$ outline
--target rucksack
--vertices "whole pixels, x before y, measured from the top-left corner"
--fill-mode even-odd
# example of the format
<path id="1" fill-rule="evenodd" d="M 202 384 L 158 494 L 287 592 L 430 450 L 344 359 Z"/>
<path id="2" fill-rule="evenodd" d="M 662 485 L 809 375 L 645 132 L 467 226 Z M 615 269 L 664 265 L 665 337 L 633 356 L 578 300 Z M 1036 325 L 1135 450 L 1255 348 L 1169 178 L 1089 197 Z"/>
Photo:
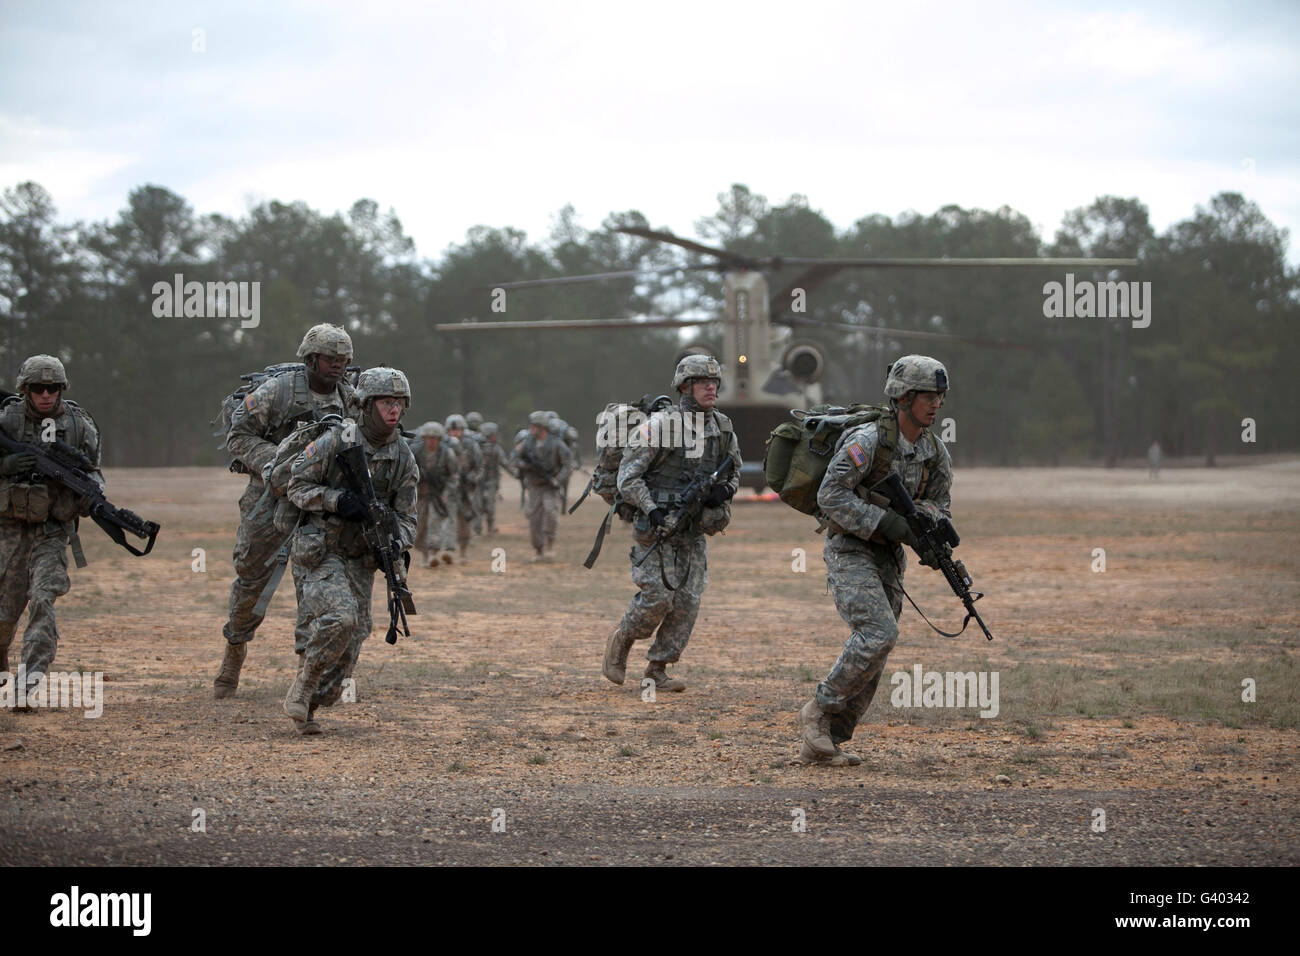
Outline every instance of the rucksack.
<path id="1" fill-rule="evenodd" d="M 242 374 L 240 378 L 244 383 L 222 401 L 217 417 L 210 423 L 214 428 L 213 435 L 222 439 L 219 449 L 228 449 L 229 433 L 235 413 L 244 402 L 246 396 L 262 385 L 266 380 L 299 371 L 305 371 L 305 364 L 301 362 L 271 364 L 261 371 Z M 229 471 L 238 474 L 248 474 L 248 469 L 243 463 L 232 458 L 228 463 Z M 348 366 L 345 370 L 345 381 L 350 374 L 353 386 L 356 385 L 361 366 Z"/>
<path id="2" fill-rule="evenodd" d="M 259 507 L 274 508 L 274 523 L 277 530 L 285 534 L 292 532 L 299 522 L 301 511 L 287 498 L 287 490 L 292 474 L 293 462 L 302 451 L 330 427 L 343 424 L 345 420 L 337 414 L 328 414 L 318 421 L 303 422 L 278 445 L 270 467 L 270 471 Z"/>
<path id="3" fill-rule="evenodd" d="M 244 383 L 222 401 L 217 417 L 210 424 L 214 426 L 213 435 L 222 439 L 219 449 L 228 448 L 228 438 L 234 415 L 249 393 L 255 390 L 268 379 L 291 373 L 298 370 L 305 370 L 305 364 L 298 362 L 293 363 L 281 363 L 268 366 L 262 371 L 242 374 L 240 378 Z M 232 458 L 228 464 L 229 470 L 238 474 L 248 474 L 248 468 L 241 462 Z"/>
<path id="4" fill-rule="evenodd" d="M 870 470 L 863 483 L 869 488 L 887 476 L 898 439 L 898 427 L 896 413 L 889 406 L 856 404 L 847 407 L 822 404 L 807 410 L 792 410 L 796 422 L 784 422 L 773 429 L 766 443 L 764 470 L 766 482 L 786 504 L 803 513 L 820 517 L 817 495 L 829 463 L 843 434 L 850 429 L 873 422 L 877 423 L 879 441 Z"/>
<path id="5" fill-rule="evenodd" d="M 617 508 L 617 477 L 628 436 L 623 427 L 629 422 L 629 417 L 634 413 L 644 421 L 655 412 L 672 405 L 670 398 L 661 395 L 655 398 L 645 395 L 640 401 L 633 403 L 610 402 L 597 417 L 597 453 L 592 475 L 582 494 L 567 513 L 573 514 L 589 494 L 594 493 L 603 499 L 612 508 Z"/>

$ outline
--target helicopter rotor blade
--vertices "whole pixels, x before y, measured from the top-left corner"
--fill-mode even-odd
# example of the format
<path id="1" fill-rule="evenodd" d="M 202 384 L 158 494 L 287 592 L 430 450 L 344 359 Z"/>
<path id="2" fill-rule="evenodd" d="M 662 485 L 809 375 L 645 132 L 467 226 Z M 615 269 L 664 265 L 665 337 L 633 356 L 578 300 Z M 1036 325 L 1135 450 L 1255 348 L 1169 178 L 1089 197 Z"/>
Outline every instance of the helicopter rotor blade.
<path id="1" fill-rule="evenodd" d="M 702 255 L 708 255 L 718 260 L 721 264 L 751 268 L 757 266 L 757 261 L 725 250 L 712 247 L 668 233 L 639 227 L 622 227 L 613 231 L 676 245 Z"/>
<path id="2" fill-rule="evenodd" d="M 507 290 L 560 285 L 564 285 L 624 278 L 638 278 L 659 275 L 671 275 L 679 272 L 709 270 L 717 268 L 710 264 L 690 264 L 658 269 L 644 269 L 624 270 L 609 272 L 496 283 L 478 288 L 485 289 L 503 289 Z"/>
<path id="3" fill-rule="evenodd" d="M 447 323 L 436 324 L 432 327 L 438 332 L 454 332 L 517 331 L 521 330 L 538 331 L 583 329 L 651 328 L 684 328 L 712 324 L 721 320 L 716 318 L 698 319 L 645 319 L 546 320 L 530 321 L 502 321 Z"/>
<path id="4" fill-rule="evenodd" d="M 788 316 L 778 319 L 772 319 L 773 324 L 812 327 L 818 327 L 857 332 L 875 332 L 898 338 L 933 339 L 960 342 L 978 347 L 1027 351 L 1041 351 L 1038 347 L 1030 344 L 963 336 L 954 334 L 861 325 L 853 323 L 831 322 L 799 317 Z"/>

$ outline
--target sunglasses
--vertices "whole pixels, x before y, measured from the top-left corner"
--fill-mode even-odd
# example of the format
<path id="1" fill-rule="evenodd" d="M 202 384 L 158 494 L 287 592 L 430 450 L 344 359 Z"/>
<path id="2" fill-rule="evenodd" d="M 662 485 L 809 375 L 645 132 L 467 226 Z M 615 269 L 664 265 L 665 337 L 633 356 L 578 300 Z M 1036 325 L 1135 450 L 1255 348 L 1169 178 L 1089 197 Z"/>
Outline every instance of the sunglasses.
<path id="1" fill-rule="evenodd" d="M 28 390 L 35 394 L 56 394 L 62 390 L 63 386 L 56 384 L 33 384 L 28 386 Z"/>

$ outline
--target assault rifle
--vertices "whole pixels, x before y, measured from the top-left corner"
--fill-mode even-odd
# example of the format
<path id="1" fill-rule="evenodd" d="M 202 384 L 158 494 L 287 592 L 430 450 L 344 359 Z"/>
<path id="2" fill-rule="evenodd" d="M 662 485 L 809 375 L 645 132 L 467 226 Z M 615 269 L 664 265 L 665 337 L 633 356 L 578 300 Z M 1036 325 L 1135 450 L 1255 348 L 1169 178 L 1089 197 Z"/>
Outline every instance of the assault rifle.
<path id="1" fill-rule="evenodd" d="M 952 559 L 952 551 L 961 541 L 950 521 L 945 517 L 936 522 L 927 514 L 917 509 L 898 475 L 893 472 L 870 489 L 887 499 L 890 507 L 905 519 L 919 546 L 918 551 L 923 564 L 941 571 L 953 591 L 962 602 L 967 612 L 960 631 L 950 634 L 934 629 L 939 633 L 953 638 L 963 633 L 972 617 L 976 621 L 989 641 L 994 639 L 974 606 L 975 601 L 983 597 L 983 593 L 972 591 L 973 582 L 962 561 Z"/>
<path id="2" fill-rule="evenodd" d="M 35 458 L 31 478 L 51 478 L 76 494 L 90 500 L 89 516 L 109 537 L 136 557 L 150 554 L 161 526 L 157 523 L 146 520 L 126 509 L 118 508 L 110 503 L 99 486 L 87 473 L 94 470 L 94 465 L 82 452 L 57 439 L 50 443 L 30 444 L 14 440 L 0 432 L 0 450 L 7 454 L 28 454 Z M 125 540 L 124 530 L 148 541 L 144 551 L 138 550 Z"/>
<path id="3" fill-rule="evenodd" d="M 552 487 L 558 490 L 560 489 L 558 481 L 552 477 L 548 477 L 545 471 L 532 455 L 527 447 L 527 438 L 520 448 L 520 477 L 522 478 L 524 473 L 531 473 L 544 480 Z"/>
<path id="4" fill-rule="evenodd" d="M 402 551 L 395 516 L 391 509 L 378 500 L 361 444 L 354 444 L 335 454 L 349 489 L 361 498 L 367 512 L 362 524 L 366 541 L 373 548 L 376 559 L 385 576 L 390 622 L 385 638 L 387 643 L 395 645 L 399 629 L 403 636 L 410 637 L 406 614 L 417 614 L 412 595 L 407 586 L 405 576 L 410 560 L 409 552 Z"/>
<path id="5" fill-rule="evenodd" d="M 663 542 L 672 536 L 689 521 L 698 517 L 703 508 L 703 499 L 719 478 L 733 463 L 733 456 L 728 454 L 713 473 L 706 475 L 701 473 L 694 476 L 688 484 L 679 499 L 678 507 L 670 513 L 668 522 L 672 530 L 667 532 L 659 531 L 655 542 L 634 565 L 639 568 L 660 546 Z"/>

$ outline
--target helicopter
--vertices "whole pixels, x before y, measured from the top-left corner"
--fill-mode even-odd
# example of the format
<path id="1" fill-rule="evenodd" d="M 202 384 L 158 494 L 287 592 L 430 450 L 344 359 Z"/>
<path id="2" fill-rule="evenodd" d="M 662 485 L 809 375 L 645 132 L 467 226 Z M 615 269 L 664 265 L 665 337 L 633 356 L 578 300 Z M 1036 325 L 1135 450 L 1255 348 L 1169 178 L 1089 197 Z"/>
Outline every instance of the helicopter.
<path id="1" fill-rule="evenodd" d="M 440 332 L 589 329 L 594 328 L 680 328 L 723 323 L 723 345 L 718 359 L 723 366 L 726 391 L 719 395 L 717 408 L 731 418 L 740 448 L 762 448 L 773 428 L 787 419 L 792 409 L 810 408 L 823 400 L 819 383 L 826 367 L 826 355 L 817 343 L 796 338 L 784 328 L 815 327 L 870 333 L 895 339 L 947 340 L 988 348 L 1027 349 L 1027 345 L 932 332 L 814 319 L 801 314 L 810 290 L 843 269 L 938 269 L 1008 267 L 1113 267 L 1137 265 L 1137 259 L 1115 258 L 816 258 L 777 255 L 749 256 L 677 236 L 671 232 L 640 227 L 620 227 L 613 231 L 679 247 L 704 258 L 700 262 L 658 270 L 640 269 L 498 283 L 491 289 L 511 290 L 695 271 L 713 271 L 722 274 L 723 312 L 721 318 L 553 320 L 443 323 L 433 327 Z M 746 461 L 741 469 L 741 484 L 760 493 L 766 485 L 761 461 Z M 712 354 L 712 350 L 694 342 L 679 350 L 676 361 L 689 354 Z M 771 295 L 768 275 L 792 272 L 775 296 Z M 782 303 L 774 317 L 771 303 Z"/>

